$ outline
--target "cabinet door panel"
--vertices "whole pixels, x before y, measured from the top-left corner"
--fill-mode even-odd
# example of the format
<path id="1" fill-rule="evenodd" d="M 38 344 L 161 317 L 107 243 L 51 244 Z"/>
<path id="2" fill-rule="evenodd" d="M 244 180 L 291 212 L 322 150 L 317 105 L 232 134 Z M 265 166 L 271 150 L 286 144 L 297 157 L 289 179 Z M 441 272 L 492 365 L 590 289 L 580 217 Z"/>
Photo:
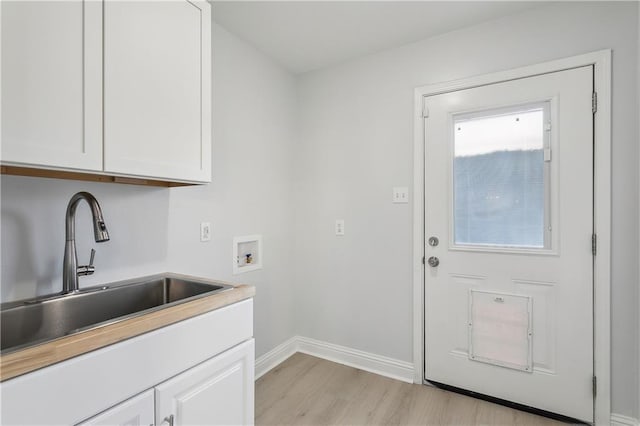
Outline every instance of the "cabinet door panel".
<path id="1" fill-rule="evenodd" d="M 149 390 L 143 393 L 123 402 L 88 420 L 77 425 L 78 426 L 145 426 L 154 424 L 154 390 Z"/>
<path id="2" fill-rule="evenodd" d="M 222 354 L 215 357 L 156 387 L 156 424 L 161 424 L 163 420 L 173 415 L 174 426 L 199 425 L 246 425 L 253 424 L 254 408 L 254 341 L 251 339 Z"/>
<path id="3" fill-rule="evenodd" d="M 192 181 L 209 181 L 211 172 L 210 87 L 210 7 L 205 1 L 106 1 L 105 5 L 105 171 L 109 172 Z"/>
<path id="4" fill-rule="evenodd" d="M 2 162 L 92 170 L 102 170 L 101 85 L 101 69 L 102 11 L 99 2 L 71 0 L 63 2 L 32 1 L 3 1 L 1 5 L 2 57 L 2 134 Z"/>

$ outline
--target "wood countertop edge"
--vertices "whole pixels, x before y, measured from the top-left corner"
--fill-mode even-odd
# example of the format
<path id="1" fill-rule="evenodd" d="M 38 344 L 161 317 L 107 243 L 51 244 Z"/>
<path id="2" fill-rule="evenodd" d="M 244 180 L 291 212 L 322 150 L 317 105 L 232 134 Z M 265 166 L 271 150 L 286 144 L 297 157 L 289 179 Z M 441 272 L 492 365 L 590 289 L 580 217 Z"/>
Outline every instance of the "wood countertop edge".
<path id="1" fill-rule="evenodd" d="M 0 356 L 0 383 L 16 377 L 72 358 L 175 323 L 253 297 L 255 293 L 255 287 L 246 285 L 236 285 L 233 289 L 149 313 L 78 333 Z"/>

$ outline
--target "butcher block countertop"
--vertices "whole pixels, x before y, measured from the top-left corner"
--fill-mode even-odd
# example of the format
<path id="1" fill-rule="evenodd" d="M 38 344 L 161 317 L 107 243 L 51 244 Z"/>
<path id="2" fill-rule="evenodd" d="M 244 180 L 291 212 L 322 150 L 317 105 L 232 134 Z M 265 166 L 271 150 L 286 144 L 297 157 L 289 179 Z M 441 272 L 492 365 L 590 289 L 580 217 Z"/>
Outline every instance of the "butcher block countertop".
<path id="1" fill-rule="evenodd" d="M 217 293 L 155 311 L 83 331 L 79 332 L 44 343 L 0 355 L 0 381 L 4 381 L 69 359 L 125 340 L 196 316 L 247 299 L 252 298 L 255 294 L 255 287 L 247 285 L 236 285 L 228 283 L 222 283 L 232 285 L 233 288 Z"/>

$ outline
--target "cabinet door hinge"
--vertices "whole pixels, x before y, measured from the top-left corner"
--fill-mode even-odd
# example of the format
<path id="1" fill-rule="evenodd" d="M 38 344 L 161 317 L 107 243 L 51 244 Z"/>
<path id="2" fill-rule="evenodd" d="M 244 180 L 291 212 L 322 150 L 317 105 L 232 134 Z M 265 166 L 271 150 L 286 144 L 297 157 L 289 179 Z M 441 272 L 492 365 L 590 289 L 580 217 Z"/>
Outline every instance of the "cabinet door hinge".
<path id="1" fill-rule="evenodd" d="M 422 111 L 422 118 L 428 118 L 429 116 L 429 110 L 427 106 L 426 105 L 426 101 L 423 100 Z"/>
<path id="2" fill-rule="evenodd" d="M 425 263 L 425 258 L 423 255 L 422 262 L 423 266 Z"/>
<path id="3" fill-rule="evenodd" d="M 594 115 L 597 111 L 597 92 L 593 92 L 592 95 L 592 112 Z"/>
<path id="4" fill-rule="evenodd" d="M 592 379 L 593 397 L 595 398 L 597 395 L 597 377 L 595 376 L 594 375 Z"/>
<path id="5" fill-rule="evenodd" d="M 594 234 L 592 234 L 591 242 L 592 250 L 592 254 L 595 256 L 597 252 L 597 236 L 594 232 Z"/>

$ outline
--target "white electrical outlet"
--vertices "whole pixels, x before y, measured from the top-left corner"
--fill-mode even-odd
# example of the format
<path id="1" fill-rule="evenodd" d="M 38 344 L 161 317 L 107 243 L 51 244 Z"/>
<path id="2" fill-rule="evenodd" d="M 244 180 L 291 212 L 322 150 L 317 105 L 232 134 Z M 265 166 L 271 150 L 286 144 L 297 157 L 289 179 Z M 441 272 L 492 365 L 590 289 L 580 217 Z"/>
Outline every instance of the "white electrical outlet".
<path id="1" fill-rule="evenodd" d="M 339 236 L 343 236 L 345 233 L 345 221 L 342 219 L 337 219 L 335 223 L 335 234 Z"/>
<path id="2" fill-rule="evenodd" d="M 409 201 L 409 196 L 408 187 L 394 187 L 393 190 L 393 197 L 392 202 L 395 203 L 408 203 Z"/>
<path id="3" fill-rule="evenodd" d="M 202 222 L 200 226 L 200 241 L 202 242 L 206 242 L 211 240 L 211 224 L 208 222 Z"/>

